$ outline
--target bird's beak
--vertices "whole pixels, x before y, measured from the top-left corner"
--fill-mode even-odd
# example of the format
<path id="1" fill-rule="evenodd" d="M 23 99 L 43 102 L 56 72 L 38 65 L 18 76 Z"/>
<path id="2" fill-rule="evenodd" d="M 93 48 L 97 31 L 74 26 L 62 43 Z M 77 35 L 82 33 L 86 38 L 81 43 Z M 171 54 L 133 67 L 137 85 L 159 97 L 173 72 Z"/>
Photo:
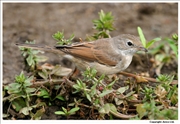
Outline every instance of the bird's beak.
<path id="1" fill-rule="evenodd" d="M 138 47 L 139 51 L 143 51 L 148 52 L 148 50 L 146 48 L 142 47 Z"/>

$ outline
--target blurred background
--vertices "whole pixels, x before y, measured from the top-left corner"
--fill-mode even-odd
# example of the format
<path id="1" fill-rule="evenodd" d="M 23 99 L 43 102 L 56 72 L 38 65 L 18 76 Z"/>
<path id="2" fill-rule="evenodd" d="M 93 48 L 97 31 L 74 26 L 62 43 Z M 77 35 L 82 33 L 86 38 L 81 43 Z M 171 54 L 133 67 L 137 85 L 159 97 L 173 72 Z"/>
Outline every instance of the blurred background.
<path id="1" fill-rule="evenodd" d="M 53 46 L 57 43 L 51 36 L 58 31 L 64 31 L 65 38 L 69 38 L 73 32 L 77 40 L 79 38 L 85 39 L 87 35 L 88 36 L 92 35 L 96 32 L 93 28 L 92 20 L 99 18 L 98 12 L 102 10 L 106 13 L 111 12 L 115 19 L 114 24 L 116 30 L 110 33 L 112 37 L 117 35 L 126 33 L 136 35 L 138 35 L 137 28 L 139 26 L 141 27 L 147 40 L 150 40 L 160 36 L 162 38 L 167 37 L 171 37 L 171 35 L 178 32 L 178 3 L 3 3 L 3 83 L 7 83 L 13 81 L 15 75 L 18 75 L 23 69 L 23 56 L 22 58 L 19 48 L 14 44 L 17 42 L 24 42 L 27 40 L 35 40 L 37 44 L 44 44 Z M 58 62 L 57 56 L 53 54 L 48 53 L 51 57 L 50 62 Z"/>

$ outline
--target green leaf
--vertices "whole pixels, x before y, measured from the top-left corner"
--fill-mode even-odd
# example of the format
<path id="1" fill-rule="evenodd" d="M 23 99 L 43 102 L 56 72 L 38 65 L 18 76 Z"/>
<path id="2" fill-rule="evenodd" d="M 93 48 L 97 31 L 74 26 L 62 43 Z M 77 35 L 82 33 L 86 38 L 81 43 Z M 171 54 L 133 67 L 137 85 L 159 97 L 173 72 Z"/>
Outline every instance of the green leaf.
<path id="1" fill-rule="evenodd" d="M 62 40 L 64 37 L 64 33 L 63 32 L 59 32 L 59 31 L 51 36 L 53 37 L 53 38 L 58 41 L 62 41 Z"/>
<path id="2" fill-rule="evenodd" d="M 105 15 L 103 10 L 102 9 L 99 14 L 101 22 L 102 20 L 103 22 Z"/>
<path id="3" fill-rule="evenodd" d="M 19 109 L 23 109 L 21 108 L 26 107 L 26 104 L 23 98 L 18 98 L 12 101 L 12 107 L 18 112 L 21 110 Z"/>
<path id="4" fill-rule="evenodd" d="M 27 93 L 31 93 L 36 91 L 36 89 L 34 88 L 27 88 L 25 89 Z"/>
<path id="5" fill-rule="evenodd" d="M 124 100 L 116 98 L 114 99 L 116 104 L 116 105 L 120 105 L 124 102 L 122 101 Z"/>
<path id="6" fill-rule="evenodd" d="M 164 46 L 164 43 L 163 42 L 161 43 L 156 47 L 150 50 L 149 49 L 149 53 L 153 54 L 154 55 L 158 53 Z"/>
<path id="7" fill-rule="evenodd" d="M 36 104 L 31 106 L 31 107 L 36 109 L 37 108 L 41 107 L 42 106 L 46 106 L 46 103 L 44 102 L 40 102 Z"/>
<path id="8" fill-rule="evenodd" d="M 129 86 L 128 85 L 124 87 L 119 87 L 121 88 L 117 89 L 117 92 L 122 94 L 123 93 L 128 89 L 129 89 Z"/>
<path id="9" fill-rule="evenodd" d="M 154 44 L 156 42 L 161 40 L 161 38 L 154 38 L 154 39 L 148 42 L 147 41 L 146 48 L 148 48 Z"/>
<path id="10" fill-rule="evenodd" d="M 73 84 L 73 88 L 77 89 L 76 90 L 74 93 L 78 92 L 82 90 L 85 90 L 86 88 L 86 84 L 81 81 L 82 80 L 77 80 L 77 82 L 74 86 Z"/>
<path id="11" fill-rule="evenodd" d="M 64 113 L 68 113 L 66 108 L 62 107 L 62 108 L 64 112 Z"/>
<path id="12" fill-rule="evenodd" d="M 40 55 L 42 56 L 39 55 L 37 56 L 35 56 L 35 61 L 38 62 L 44 62 L 48 60 L 48 57 L 46 56 Z"/>
<path id="13" fill-rule="evenodd" d="M 111 88 L 118 79 L 119 78 L 116 79 L 106 86 L 109 88 L 110 87 Z"/>
<path id="14" fill-rule="evenodd" d="M 95 84 L 91 87 L 91 90 L 90 95 L 93 96 L 97 93 L 96 87 L 97 85 L 97 83 L 93 83 Z"/>
<path id="15" fill-rule="evenodd" d="M 125 98 L 130 96 L 136 92 L 134 91 L 133 91 L 129 92 L 129 93 L 125 95 Z"/>
<path id="16" fill-rule="evenodd" d="M 91 102 L 91 98 L 89 94 L 86 94 L 86 98 Z"/>
<path id="17" fill-rule="evenodd" d="M 114 104 L 110 103 L 106 103 L 106 104 L 101 107 L 100 106 L 99 113 L 104 114 L 109 114 L 110 111 L 117 112 L 117 110 Z"/>
<path id="18" fill-rule="evenodd" d="M 43 109 L 42 107 L 41 109 L 36 111 L 36 112 L 33 116 L 33 120 L 40 120 L 45 111 L 44 107 Z"/>
<path id="19" fill-rule="evenodd" d="M 39 70 L 38 75 L 44 79 L 47 79 L 48 77 L 48 73 L 46 69 L 42 69 L 42 71 L 40 71 Z"/>
<path id="20" fill-rule="evenodd" d="M 60 115 L 67 115 L 62 111 L 56 111 L 55 114 Z"/>
<path id="21" fill-rule="evenodd" d="M 23 113 L 25 115 L 29 115 L 30 113 L 29 112 L 34 108 L 30 107 L 25 107 L 21 109 L 20 112 L 21 113 Z"/>
<path id="22" fill-rule="evenodd" d="M 60 95 L 56 95 L 58 96 L 54 97 L 60 100 L 65 101 L 65 99 Z"/>
<path id="23" fill-rule="evenodd" d="M 146 109 L 144 109 L 143 104 L 137 104 L 136 107 L 136 111 L 138 112 L 140 119 L 144 116 L 146 115 Z"/>
<path id="24" fill-rule="evenodd" d="M 178 35 L 177 34 L 173 34 L 172 36 L 173 40 L 178 41 Z"/>
<path id="25" fill-rule="evenodd" d="M 108 114 L 110 110 L 110 106 L 109 103 L 107 103 L 99 109 L 99 113 Z"/>
<path id="26" fill-rule="evenodd" d="M 109 104 L 106 104 L 99 109 L 99 113 L 104 114 L 108 114 L 110 110 Z"/>
<path id="27" fill-rule="evenodd" d="M 49 98 L 50 98 L 50 96 L 47 90 L 45 89 L 40 89 L 40 90 L 37 95 L 38 97 Z"/>
<path id="28" fill-rule="evenodd" d="M 76 103 L 74 101 L 73 103 L 69 103 L 68 106 L 75 106 Z"/>
<path id="29" fill-rule="evenodd" d="M 34 76 L 32 76 L 28 78 L 24 81 L 24 85 L 22 86 L 27 87 L 33 85 L 31 82 L 33 80 Z"/>
<path id="30" fill-rule="evenodd" d="M 163 117 L 167 120 L 178 120 L 178 109 L 173 110 L 171 109 L 165 109 L 161 111 L 160 110 L 160 115 L 162 115 L 162 117 Z M 160 117 L 160 119 L 161 119 L 161 118 Z"/>
<path id="31" fill-rule="evenodd" d="M 174 105 L 178 103 L 178 95 L 173 94 L 170 100 L 172 101 L 170 102 Z"/>
<path id="32" fill-rule="evenodd" d="M 115 90 L 107 90 L 103 91 L 100 95 L 99 93 L 99 97 L 103 97 L 108 94 L 113 92 Z"/>
<path id="33" fill-rule="evenodd" d="M 99 14 L 99 19 L 95 20 L 93 20 L 94 28 L 100 32 L 95 33 L 93 37 L 96 39 L 101 38 L 108 38 L 110 37 L 109 32 L 114 30 L 115 28 L 113 26 L 114 17 L 112 16 L 111 12 L 105 13 L 104 12 L 102 9 L 98 14 Z"/>
<path id="34" fill-rule="evenodd" d="M 68 113 L 72 115 L 73 114 L 81 108 L 77 107 L 74 107 L 76 108 L 72 108 Z"/>
<path id="35" fill-rule="evenodd" d="M 174 52 L 177 58 L 178 56 L 178 46 L 173 40 L 166 38 L 165 41 L 167 41 L 169 44 L 171 48 Z"/>
<path id="36" fill-rule="evenodd" d="M 71 72 L 72 74 L 72 69 L 60 66 L 56 65 L 58 66 L 55 66 L 51 72 L 51 74 L 53 74 L 57 76 L 62 76 L 60 77 L 64 76 L 68 76 Z"/>
<path id="37" fill-rule="evenodd" d="M 25 83 L 23 82 L 27 79 L 26 78 L 23 72 L 23 71 L 19 74 L 21 75 L 17 75 L 15 78 L 15 82 L 18 83 Z"/>
<path id="38" fill-rule="evenodd" d="M 55 43 L 58 45 L 67 45 L 71 43 L 71 42 L 74 38 L 74 34 L 72 34 L 68 40 L 64 39 L 64 32 L 59 32 L 59 31 L 53 35 L 52 36 L 52 37 L 59 42 Z"/>
<path id="39" fill-rule="evenodd" d="M 38 54 L 39 53 L 44 53 L 44 51 L 31 49 L 31 54 L 34 55 Z"/>
<path id="40" fill-rule="evenodd" d="M 74 39 L 75 35 L 73 33 L 67 41 L 70 42 Z"/>
<path id="41" fill-rule="evenodd" d="M 20 90 L 21 84 L 15 83 L 11 83 L 13 84 L 9 84 L 8 87 L 8 93 L 10 94 L 14 93 L 18 93 L 22 91 Z"/>
<path id="42" fill-rule="evenodd" d="M 117 109 L 115 105 L 111 103 L 109 103 L 110 110 L 114 112 L 117 112 Z"/>
<path id="43" fill-rule="evenodd" d="M 100 114 L 106 114 L 107 113 L 105 109 L 103 108 L 105 107 L 102 107 L 98 110 Z"/>
<path id="44" fill-rule="evenodd" d="M 27 62 L 29 66 L 35 65 L 35 63 L 33 59 L 33 55 L 29 55 L 26 59 Z"/>
<path id="45" fill-rule="evenodd" d="M 158 54 L 155 56 L 155 60 L 160 62 L 164 62 L 163 61 L 167 56 L 164 54 Z"/>
<path id="46" fill-rule="evenodd" d="M 146 40 L 143 33 L 142 29 L 140 27 L 136 28 L 138 29 L 138 33 L 140 37 L 142 43 L 145 48 L 147 48 L 146 44 Z"/>

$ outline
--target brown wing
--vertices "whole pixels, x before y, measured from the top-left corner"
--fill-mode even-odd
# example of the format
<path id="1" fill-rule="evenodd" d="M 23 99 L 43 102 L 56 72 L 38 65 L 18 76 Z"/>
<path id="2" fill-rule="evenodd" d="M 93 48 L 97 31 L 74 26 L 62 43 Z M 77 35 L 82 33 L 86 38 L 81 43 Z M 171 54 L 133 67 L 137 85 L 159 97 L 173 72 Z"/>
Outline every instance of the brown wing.
<path id="1" fill-rule="evenodd" d="M 121 58 L 119 54 L 114 50 L 116 48 L 113 48 L 113 44 L 110 42 L 113 42 L 111 38 L 111 41 L 109 38 L 109 41 L 105 41 L 107 40 L 106 39 L 100 40 L 97 42 L 96 43 L 96 44 L 93 50 L 94 55 L 98 61 L 98 62 L 102 63 L 106 65 L 115 66 L 120 60 L 121 62 Z"/>
<path id="2" fill-rule="evenodd" d="M 74 56 L 77 57 L 81 58 L 81 59 L 93 62 L 98 62 L 102 64 L 109 65 L 113 66 L 117 64 L 118 60 L 117 62 L 116 57 L 118 56 L 116 52 L 115 56 L 113 52 L 112 54 L 112 50 L 114 52 L 112 48 L 109 48 L 112 46 L 105 40 L 107 39 L 100 39 L 100 40 L 92 42 L 86 42 L 74 44 L 67 46 L 55 46 L 55 48 L 59 49 L 64 52 Z"/>
<path id="3" fill-rule="evenodd" d="M 60 50 L 66 53 L 82 59 L 84 60 L 91 61 L 95 61 L 95 58 L 91 49 L 92 49 L 93 45 L 93 43 L 91 42 L 83 42 L 85 43 L 80 43 L 69 45 L 59 46 L 55 46 L 55 48 Z"/>

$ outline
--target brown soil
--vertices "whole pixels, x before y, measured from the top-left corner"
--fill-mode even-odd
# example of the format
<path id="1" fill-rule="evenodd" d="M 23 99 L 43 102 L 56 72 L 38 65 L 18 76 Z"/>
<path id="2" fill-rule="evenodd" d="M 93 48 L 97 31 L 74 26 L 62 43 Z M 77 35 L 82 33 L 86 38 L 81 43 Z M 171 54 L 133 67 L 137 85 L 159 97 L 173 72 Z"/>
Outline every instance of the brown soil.
<path id="1" fill-rule="evenodd" d="M 112 14 L 115 18 L 114 26 L 117 27 L 115 31 L 111 32 L 111 36 L 116 36 L 120 34 L 127 33 L 135 35 L 138 35 L 137 30 L 137 26 L 139 26 L 143 29 L 146 39 L 150 40 L 157 37 L 170 37 L 174 33 L 178 33 L 178 3 L 3 3 L 3 82 L 4 84 L 13 82 L 15 75 L 18 75 L 24 69 L 23 59 L 20 52 L 18 47 L 14 45 L 17 42 L 23 42 L 27 40 L 36 40 L 36 44 L 44 44 L 52 46 L 57 42 L 51 36 L 58 31 L 64 31 L 65 37 L 69 38 L 71 34 L 74 33 L 76 37 L 76 39 L 80 38 L 85 39 L 87 35 L 91 35 L 96 31 L 92 28 L 93 26 L 92 20 L 98 18 L 98 13 L 101 9 L 105 12 L 112 12 Z M 52 56 L 48 63 L 53 63 L 58 62 L 57 55 L 47 53 L 47 55 Z M 59 119 L 53 114 L 48 114 L 50 115 L 45 115 L 43 119 Z M 52 107 L 47 109 L 51 112 L 57 111 L 57 107 Z M 132 73 L 131 67 L 126 70 Z M 131 65 L 137 65 L 135 62 L 134 64 Z"/>

